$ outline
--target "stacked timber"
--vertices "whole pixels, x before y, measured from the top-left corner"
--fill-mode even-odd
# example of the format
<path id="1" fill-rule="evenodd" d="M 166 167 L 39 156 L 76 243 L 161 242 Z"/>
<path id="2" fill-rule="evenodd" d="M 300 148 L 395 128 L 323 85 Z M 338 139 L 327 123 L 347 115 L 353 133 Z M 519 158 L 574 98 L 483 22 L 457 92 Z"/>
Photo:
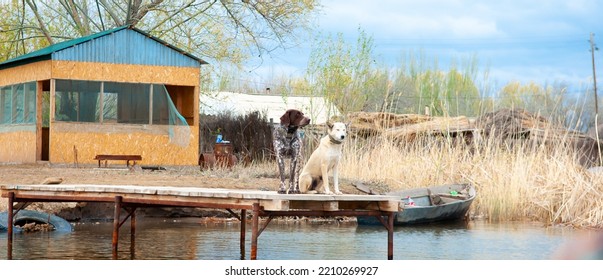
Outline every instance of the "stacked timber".
<path id="1" fill-rule="evenodd" d="M 347 115 L 347 118 L 350 122 L 351 127 L 358 136 L 370 136 L 382 134 L 386 130 L 424 122 L 432 120 L 431 116 L 415 114 L 398 114 L 383 112 L 354 112 Z"/>
<path id="2" fill-rule="evenodd" d="M 386 136 L 397 141 L 413 141 L 422 136 L 450 136 L 454 137 L 469 134 L 473 134 L 475 129 L 472 122 L 469 118 L 462 116 L 457 117 L 433 117 L 429 120 L 422 122 L 404 126 L 392 128 L 388 129 L 384 134 Z"/>
<path id="3" fill-rule="evenodd" d="M 513 110 L 509 109 L 502 109 L 495 112 L 485 114 L 479 117 L 476 121 L 476 126 L 483 132 L 486 137 L 492 137 L 503 140 L 510 139 L 528 139 L 540 143 L 560 143 L 557 141 L 566 140 L 570 142 L 586 138 L 587 136 L 579 132 L 566 129 L 562 124 L 551 122 L 541 116 L 529 113 L 528 111 L 517 109 Z"/>
<path id="4" fill-rule="evenodd" d="M 348 114 L 347 118 L 351 124 L 351 130 L 352 134 L 360 137 L 364 137 L 381 135 L 396 141 L 413 141 L 418 137 L 424 136 L 445 135 L 457 135 L 465 133 L 472 133 L 474 128 L 472 119 L 463 116 L 457 117 L 438 117 L 416 114 L 403 114 L 385 113 L 377 112 L 373 113 L 369 112 L 356 112 Z"/>
<path id="5" fill-rule="evenodd" d="M 374 113 L 364 112 L 351 113 L 347 117 L 347 121 L 351 123 L 350 135 L 359 137 L 382 136 L 397 142 L 404 143 L 412 142 L 427 137 L 445 137 L 460 140 L 465 143 L 474 143 L 480 139 L 496 140 L 507 145 L 519 144 L 527 142 L 534 145 L 554 146 L 563 145 L 578 152 L 578 160 L 580 164 L 587 167 L 599 164 L 599 148 L 600 143 L 588 135 L 565 128 L 561 123 L 550 122 L 547 118 L 522 110 L 504 109 L 485 114 L 475 119 L 463 116 L 453 117 L 441 117 L 413 114 Z"/>

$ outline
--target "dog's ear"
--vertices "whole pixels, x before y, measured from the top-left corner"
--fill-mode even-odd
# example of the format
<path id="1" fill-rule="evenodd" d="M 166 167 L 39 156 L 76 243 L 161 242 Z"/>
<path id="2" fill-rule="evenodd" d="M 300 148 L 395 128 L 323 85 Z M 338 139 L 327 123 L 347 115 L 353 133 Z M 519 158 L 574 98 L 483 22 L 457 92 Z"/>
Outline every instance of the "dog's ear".
<path id="1" fill-rule="evenodd" d="M 291 124 L 296 125 L 297 125 L 300 120 L 303 116 L 303 114 L 302 112 L 297 110 L 292 109 L 288 111 L 291 113 L 289 114 L 290 122 Z"/>
<path id="2" fill-rule="evenodd" d="M 290 125 L 291 121 L 290 115 L 292 114 L 291 110 L 287 110 L 280 118 L 280 121 L 281 125 L 288 126 Z"/>
<path id="3" fill-rule="evenodd" d="M 330 129 L 332 129 L 334 124 L 333 123 L 331 120 L 328 120 L 326 123 L 327 127 Z"/>

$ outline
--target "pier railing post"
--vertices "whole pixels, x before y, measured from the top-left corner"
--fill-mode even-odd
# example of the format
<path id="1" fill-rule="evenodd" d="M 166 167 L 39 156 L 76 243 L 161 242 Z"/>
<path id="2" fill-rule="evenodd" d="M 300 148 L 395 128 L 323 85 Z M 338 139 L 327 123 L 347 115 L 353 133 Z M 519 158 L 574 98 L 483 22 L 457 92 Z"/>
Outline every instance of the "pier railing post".
<path id="1" fill-rule="evenodd" d="M 118 259 L 118 240 L 119 236 L 120 218 L 122 202 L 122 196 L 116 196 L 115 199 L 114 218 L 113 225 L 112 246 L 112 257 L 114 260 Z"/>
<path id="2" fill-rule="evenodd" d="M 8 228 L 7 235 L 7 260 L 12 260 L 13 235 L 14 213 L 13 209 L 14 197 L 15 197 L 14 192 L 9 192 L 8 195 L 8 210 L 7 217 L 8 215 L 7 228 Z"/>

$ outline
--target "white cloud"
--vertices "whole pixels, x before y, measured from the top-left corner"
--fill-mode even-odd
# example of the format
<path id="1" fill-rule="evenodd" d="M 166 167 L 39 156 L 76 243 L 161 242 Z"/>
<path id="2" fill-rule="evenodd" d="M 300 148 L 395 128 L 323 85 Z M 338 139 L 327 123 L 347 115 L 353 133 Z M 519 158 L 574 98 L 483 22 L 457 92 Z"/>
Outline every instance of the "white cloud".
<path id="1" fill-rule="evenodd" d="M 455 37 L 459 37 L 463 38 L 467 37 L 471 38 L 480 37 L 484 38 L 491 37 L 498 34 L 497 25 L 495 21 L 468 17 L 463 17 L 459 18 L 450 18 L 445 22 L 444 26 L 450 28 L 450 30 Z"/>
<path id="2" fill-rule="evenodd" d="M 488 69 L 496 80 L 503 82 L 509 80 L 552 82 L 565 79 L 568 83 L 583 83 L 592 76 L 590 61 L 584 56 L 588 55 L 588 36 L 590 32 L 598 33 L 599 46 L 603 48 L 603 26 L 600 22 L 600 16 L 603 12 L 603 2 L 592 0 L 563 1 L 559 0 L 511 0 L 489 1 L 467 0 L 442 1 L 390 0 L 368 1 L 362 0 L 326 0 L 318 24 L 319 30 L 323 35 L 341 33 L 351 44 L 355 43 L 359 27 L 375 40 L 374 54 L 389 66 L 398 64 L 402 54 L 410 50 L 425 50 L 430 58 L 437 56 L 440 62 L 475 54 L 481 63 L 490 65 Z M 273 63 L 279 66 L 263 73 L 275 73 L 280 70 L 287 75 L 303 75 L 308 59 L 310 43 L 303 45 L 305 51 L 298 54 L 288 51 Z M 597 63 L 603 67 L 603 62 Z"/>

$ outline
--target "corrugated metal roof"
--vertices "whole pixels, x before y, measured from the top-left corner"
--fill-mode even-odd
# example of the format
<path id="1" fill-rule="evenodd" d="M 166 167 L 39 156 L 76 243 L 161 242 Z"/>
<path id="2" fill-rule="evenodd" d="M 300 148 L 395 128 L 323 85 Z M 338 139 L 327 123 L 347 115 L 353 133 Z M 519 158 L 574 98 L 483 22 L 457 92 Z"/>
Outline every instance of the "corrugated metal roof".
<path id="1" fill-rule="evenodd" d="M 93 40 L 102 38 L 108 35 L 114 34 L 126 29 L 132 30 L 140 34 L 144 35 L 144 38 L 149 38 L 163 46 L 165 46 L 179 54 L 183 55 L 195 61 L 200 64 L 208 64 L 205 61 L 172 45 L 141 30 L 131 26 L 122 26 L 117 28 L 66 41 L 51 45 L 47 47 L 0 63 L 0 69 L 8 68 L 41 60 L 55 59 L 55 55 L 60 52 L 71 48 L 76 47 L 75 49 L 69 52 L 64 52 L 60 55 L 56 55 L 56 59 L 60 60 L 70 58 L 77 61 L 95 61 L 103 55 L 93 50 L 88 50 L 82 44 Z M 157 61 L 150 63 L 142 63 L 142 59 L 135 60 L 137 52 L 131 52 L 127 54 L 123 53 L 119 54 L 124 58 L 134 58 L 133 62 L 139 62 L 139 64 L 159 65 Z M 142 40 L 135 42 L 126 42 L 126 44 L 132 44 L 131 47 L 141 47 Z M 107 62 L 120 63 L 118 62 L 106 60 L 97 62 Z M 102 44 L 96 45 L 95 43 L 94 47 L 103 46 Z M 171 60 L 174 60 L 174 55 L 171 55 Z M 127 62 L 123 58 L 121 63 Z M 154 48 L 158 51 L 162 48 Z M 85 58 L 81 55 L 89 55 Z M 79 51 L 79 55 L 74 53 Z M 109 44 L 105 44 L 104 46 L 109 46 Z"/>

